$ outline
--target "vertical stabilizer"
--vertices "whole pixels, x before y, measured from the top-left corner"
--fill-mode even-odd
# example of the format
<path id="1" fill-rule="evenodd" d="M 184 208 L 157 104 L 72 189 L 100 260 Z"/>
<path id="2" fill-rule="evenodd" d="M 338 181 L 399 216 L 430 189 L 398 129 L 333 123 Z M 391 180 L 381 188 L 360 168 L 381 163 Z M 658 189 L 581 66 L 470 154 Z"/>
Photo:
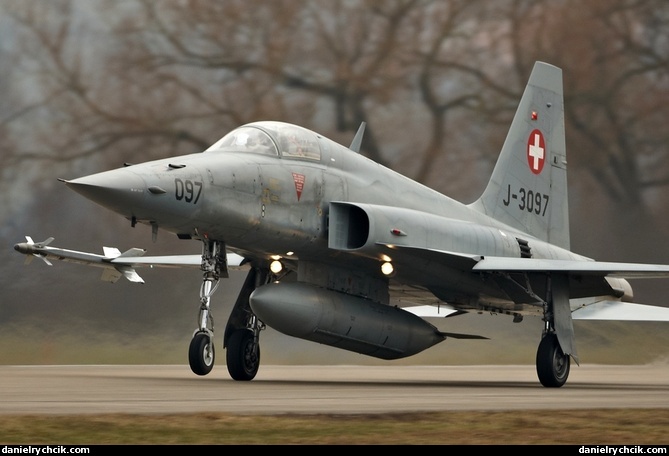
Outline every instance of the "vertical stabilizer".
<path id="1" fill-rule="evenodd" d="M 565 130 L 564 121 L 562 73 L 560 68 L 541 62 L 536 61 L 490 180 L 481 197 L 470 206 L 503 223 L 558 246 L 570 249 L 567 187 Z"/>

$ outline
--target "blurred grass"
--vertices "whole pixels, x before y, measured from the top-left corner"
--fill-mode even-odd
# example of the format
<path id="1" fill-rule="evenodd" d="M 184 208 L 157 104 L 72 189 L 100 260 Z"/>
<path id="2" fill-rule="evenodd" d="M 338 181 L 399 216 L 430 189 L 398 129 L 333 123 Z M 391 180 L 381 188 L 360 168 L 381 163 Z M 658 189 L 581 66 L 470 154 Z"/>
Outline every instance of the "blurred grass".
<path id="1" fill-rule="evenodd" d="M 450 412 L 355 415 L 235 415 L 220 413 L 150 415 L 113 414 L 103 415 L 38 415 L 0 416 L 0 441 L 4 444 L 75 444 L 79 445 L 130 444 L 226 444 L 235 445 L 274 444 L 382 445 L 397 444 L 435 445 L 456 444 L 468 445 L 531 444 L 629 445 L 666 445 L 669 426 L 669 409 L 599 409 L 595 410 L 538 410 L 475 412 L 458 411 Z"/>
<path id="2" fill-rule="evenodd" d="M 104 325 L 75 320 L 69 323 L 27 320 L 11 323 L 5 322 L 0 327 L 0 365 L 44 364 L 187 364 L 187 353 L 194 325 L 190 320 L 180 327 L 134 325 L 130 322 L 108 322 Z M 504 316 L 478 315 L 466 315 L 453 322 L 438 322 L 440 330 L 485 335 L 491 340 L 463 340 L 449 339 L 423 352 L 408 358 L 392 361 L 395 365 L 424 365 L 533 364 L 541 333 L 541 320 L 531 318 L 517 325 Z M 666 322 L 575 322 L 576 342 L 580 362 L 592 364 L 646 364 L 669 358 L 669 333 Z M 264 364 L 349 364 L 388 365 L 386 361 L 286 336 L 268 328 L 261 335 L 261 351 Z M 224 325 L 217 328 L 217 357 L 224 356 L 222 341 Z"/>

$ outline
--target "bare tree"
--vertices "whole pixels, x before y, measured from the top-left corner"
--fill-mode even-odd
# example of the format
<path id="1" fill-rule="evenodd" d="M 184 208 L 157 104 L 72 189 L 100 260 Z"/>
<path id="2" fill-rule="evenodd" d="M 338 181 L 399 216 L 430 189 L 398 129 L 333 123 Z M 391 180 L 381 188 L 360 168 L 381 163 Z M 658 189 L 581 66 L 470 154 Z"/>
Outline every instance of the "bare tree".
<path id="1" fill-rule="evenodd" d="M 570 198 L 592 214 L 607 201 L 614 211 L 598 213 L 597 229 L 590 229 L 589 219 L 574 227 L 605 252 L 616 238 L 609 228 L 621 222 L 641 225 L 650 220 L 663 220 L 669 166 L 667 128 L 669 6 L 661 0 L 501 0 L 493 2 L 465 0 L 224 0 L 125 0 L 9 0 L 0 2 L 1 66 L 0 71 L 0 145 L 4 159 L 0 184 L 0 227 L 15 243 L 18 232 L 37 226 L 48 233 L 76 229 L 78 248 L 98 247 L 99 240 L 132 239 L 133 234 L 114 228 L 123 221 L 108 213 L 92 220 L 75 199 L 62 202 L 50 191 L 58 177 L 74 177 L 120 165 L 164 156 L 198 152 L 235 127 L 256 120 L 273 119 L 299 123 L 346 144 L 363 120 L 368 126 L 362 153 L 445 193 L 464 198 L 476 196 L 488 178 L 534 62 L 541 59 L 564 69 L 570 176 L 590 177 L 571 181 Z M 14 253 L 8 248 L 0 257 L 9 295 L 1 297 L 3 322 L 26 303 L 48 302 L 73 279 L 35 284 L 35 279 L 17 268 Z M 88 312 L 107 312 L 113 322 L 118 310 L 142 315 L 136 321 L 155 323 L 151 303 L 173 302 L 175 315 L 182 303 L 159 285 L 147 293 L 142 311 L 122 297 L 123 287 L 100 295 L 94 282 L 83 294 L 89 300 L 109 300 L 109 307 L 62 302 L 85 322 Z M 651 225 L 632 239 L 645 246 L 645 255 L 658 247 L 650 242 Z M 60 318 L 61 307 L 42 314 Z M 127 325 L 133 339 L 138 327 Z"/>
<path id="2" fill-rule="evenodd" d="M 11 165 L 37 160 L 70 163 L 92 157 L 96 162 L 121 163 L 201 150 L 231 129 L 246 122 L 269 118 L 300 123 L 346 142 L 361 122 L 369 124 L 363 151 L 376 160 L 446 192 L 466 193 L 473 180 L 483 180 L 491 168 L 534 60 L 544 60 L 564 68 L 570 159 L 574 168 L 584 168 L 615 204 L 645 209 L 656 203 L 654 190 L 667 182 L 667 134 L 662 127 L 667 111 L 667 7 L 658 0 L 594 0 L 590 2 L 506 0 L 500 2 L 404 0 L 346 2 L 290 0 L 271 2 L 226 1 L 222 2 L 164 0 L 159 3 L 142 0 L 132 2 L 59 0 L 47 3 L 29 1 L 4 5 L 22 35 L 17 51 L 23 55 L 22 104 L 4 122 L 19 132 L 17 118 L 30 128 L 32 139 L 13 152 Z"/>
<path id="3" fill-rule="evenodd" d="M 521 9 L 512 8 L 510 16 L 518 33 L 512 34 L 517 61 L 523 56 L 542 57 L 563 68 L 566 88 L 566 117 L 571 161 L 574 165 L 587 170 L 611 199 L 626 208 L 644 208 L 653 203 L 646 197 L 653 188 L 666 185 L 669 171 L 669 144 L 666 130 L 660 126 L 669 115 L 669 105 L 665 102 L 669 96 L 669 64 L 667 34 L 669 23 L 669 8 L 666 3 L 650 0 L 632 1 L 620 0 L 583 2 L 565 1 L 542 4 L 541 8 L 527 4 Z"/>

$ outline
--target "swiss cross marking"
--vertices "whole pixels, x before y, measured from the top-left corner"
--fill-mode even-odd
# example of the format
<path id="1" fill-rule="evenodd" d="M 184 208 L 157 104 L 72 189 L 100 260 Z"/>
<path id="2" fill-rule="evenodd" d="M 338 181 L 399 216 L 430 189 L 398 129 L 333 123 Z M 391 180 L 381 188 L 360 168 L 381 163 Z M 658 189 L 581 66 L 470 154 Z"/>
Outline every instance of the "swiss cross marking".
<path id="1" fill-rule="evenodd" d="M 545 141 L 543 135 L 539 129 L 534 129 L 529 136 L 527 146 L 527 159 L 530 170 L 535 174 L 540 174 L 544 166 L 546 155 Z"/>

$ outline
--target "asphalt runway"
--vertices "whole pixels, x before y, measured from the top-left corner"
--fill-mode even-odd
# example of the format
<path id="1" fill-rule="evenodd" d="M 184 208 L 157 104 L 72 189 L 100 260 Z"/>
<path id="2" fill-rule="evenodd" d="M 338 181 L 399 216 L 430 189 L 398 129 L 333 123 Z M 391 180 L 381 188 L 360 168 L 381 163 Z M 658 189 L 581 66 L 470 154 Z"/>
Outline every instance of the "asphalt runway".
<path id="1" fill-rule="evenodd" d="M 534 366 L 357 366 L 274 365 L 262 366 L 253 382 L 231 381 L 225 366 L 217 366 L 208 376 L 195 376 L 187 365 L 21 366 L 0 366 L 0 414 L 79 414 L 124 413 L 128 414 L 210 412 L 238 414 L 275 414 L 298 413 L 351 414 L 464 410 L 581 409 L 600 408 L 669 408 L 669 365 L 573 365 L 567 385 L 557 389 L 544 388 L 538 382 Z"/>

